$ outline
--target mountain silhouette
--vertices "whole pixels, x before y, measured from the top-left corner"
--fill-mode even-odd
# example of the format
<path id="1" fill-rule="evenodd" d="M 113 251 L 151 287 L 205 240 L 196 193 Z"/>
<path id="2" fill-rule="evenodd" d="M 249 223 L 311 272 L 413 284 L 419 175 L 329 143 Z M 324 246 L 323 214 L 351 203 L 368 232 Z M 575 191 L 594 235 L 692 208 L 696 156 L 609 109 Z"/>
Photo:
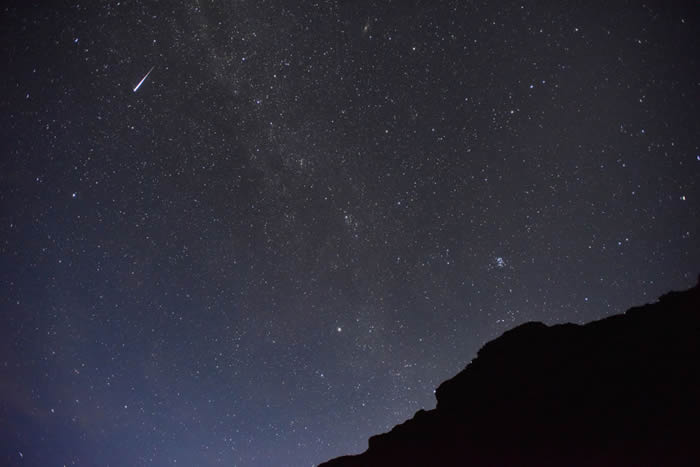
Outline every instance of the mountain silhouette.
<path id="1" fill-rule="evenodd" d="M 583 325 L 567 324 L 549 326 L 535 321 L 520 325 L 482 347 L 477 356 L 464 370 L 438 387 L 436 409 L 418 411 L 413 418 L 393 428 L 390 432 L 370 437 L 368 450 L 358 455 L 340 457 L 321 464 L 325 467 L 424 466 L 661 466 L 700 465 L 700 277 L 698 285 L 687 291 L 667 293 L 655 303 L 633 308 L 624 313 Z"/>

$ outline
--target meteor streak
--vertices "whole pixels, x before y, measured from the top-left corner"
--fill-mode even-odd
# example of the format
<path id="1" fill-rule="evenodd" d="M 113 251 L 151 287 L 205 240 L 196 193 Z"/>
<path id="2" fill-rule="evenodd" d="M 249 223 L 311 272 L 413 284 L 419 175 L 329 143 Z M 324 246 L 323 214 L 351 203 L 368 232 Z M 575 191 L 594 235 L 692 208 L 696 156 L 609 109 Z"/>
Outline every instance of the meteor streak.
<path id="1" fill-rule="evenodd" d="M 134 87 L 133 92 L 136 92 L 139 88 L 144 82 L 147 78 L 154 68 L 154 65 L 148 72 L 136 86 Z"/>

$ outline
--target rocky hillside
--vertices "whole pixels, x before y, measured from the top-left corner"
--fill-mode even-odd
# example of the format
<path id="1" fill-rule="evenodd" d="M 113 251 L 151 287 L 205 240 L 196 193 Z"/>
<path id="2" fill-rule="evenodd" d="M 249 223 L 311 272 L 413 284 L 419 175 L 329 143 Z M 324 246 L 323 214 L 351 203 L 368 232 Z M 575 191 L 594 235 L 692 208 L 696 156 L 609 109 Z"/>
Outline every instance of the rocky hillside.
<path id="1" fill-rule="evenodd" d="M 437 405 L 434 410 L 417 412 L 413 418 L 385 433 L 370 438 L 368 450 L 359 455 L 339 457 L 321 465 L 327 467 L 414 465 L 419 466 L 501 466 L 534 465 L 543 466 L 700 465 L 700 288 L 700 284 L 689 291 L 667 293 L 656 303 L 630 309 L 625 313 L 583 325 L 569 324 L 550 326 L 535 322 L 524 324 L 507 332 L 484 346 L 473 361 L 455 377 L 441 384 L 436 392 Z"/>

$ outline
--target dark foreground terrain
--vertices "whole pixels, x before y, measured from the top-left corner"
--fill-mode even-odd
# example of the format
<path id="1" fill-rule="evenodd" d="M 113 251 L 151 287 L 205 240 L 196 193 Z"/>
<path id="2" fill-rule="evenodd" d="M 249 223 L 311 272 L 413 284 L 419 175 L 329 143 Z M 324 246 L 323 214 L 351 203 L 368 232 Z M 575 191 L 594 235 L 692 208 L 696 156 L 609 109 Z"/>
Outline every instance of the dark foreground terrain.
<path id="1" fill-rule="evenodd" d="M 700 465 L 700 283 L 690 290 L 665 294 L 656 303 L 630 309 L 625 313 L 583 325 L 566 324 L 549 327 L 537 322 L 524 324 L 487 343 L 465 369 L 436 389 L 437 407 L 433 410 L 417 412 L 413 418 L 385 433 L 370 438 L 368 450 L 359 455 L 339 457 L 321 465 L 327 467 L 412 465 L 421 466 L 505 466 L 529 465 L 574 466 L 639 466 Z"/>

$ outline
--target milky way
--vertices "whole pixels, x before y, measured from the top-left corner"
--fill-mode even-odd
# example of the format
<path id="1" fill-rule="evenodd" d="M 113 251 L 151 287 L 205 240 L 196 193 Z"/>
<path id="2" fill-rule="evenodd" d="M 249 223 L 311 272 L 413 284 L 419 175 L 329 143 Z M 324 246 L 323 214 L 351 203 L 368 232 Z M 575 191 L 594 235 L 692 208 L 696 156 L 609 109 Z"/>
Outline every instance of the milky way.
<path id="1" fill-rule="evenodd" d="M 434 387 L 463 368 L 483 344 L 523 321 L 586 322 L 650 301 L 666 291 L 693 286 L 699 270 L 698 23 L 698 2 L 650 2 L 621 6 L 622 2 L 340 1 L 298 2 L 244 0 L 233 2 L 81 2 L 70 7 L 14 5 L 5 7 L 3 17 L 2 144 L 0 232 L 0 460 L 6 465 L 219 465 L 232 466 L 309 465 L 366 448 L 366 439 L 434 405 Z M 154 70 L 142 87 L 133 87 L 148 68 Z"/>

